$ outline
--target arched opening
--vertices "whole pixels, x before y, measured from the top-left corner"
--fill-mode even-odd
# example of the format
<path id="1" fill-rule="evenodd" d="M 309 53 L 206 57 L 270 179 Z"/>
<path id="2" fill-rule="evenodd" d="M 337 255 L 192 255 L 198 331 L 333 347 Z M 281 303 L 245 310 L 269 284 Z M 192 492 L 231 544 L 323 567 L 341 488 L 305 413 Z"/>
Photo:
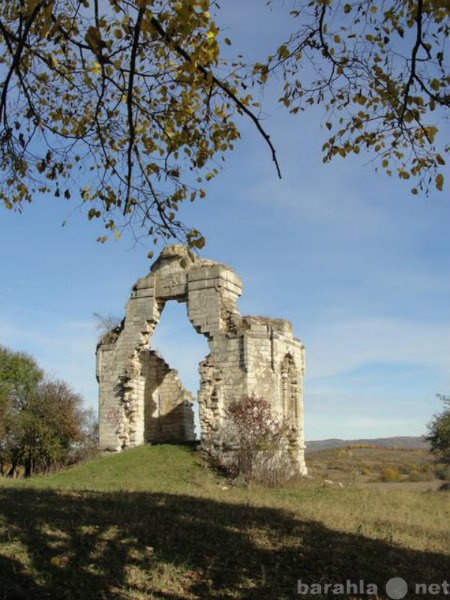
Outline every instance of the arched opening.
<path id="1" fill-rule="evenodd" d="M 293 357 L 288 353 L 284 358 L 281 364 L 281 393 L 283 412 L 285 418 L 294 426 L 297 424 L 299 415 L 298 400 L 298 386 L 297 371 Z"/>
<path id="2" fill-rule="evenodd" d="M 195 433 L 196 439 L 200 439 L 201 435 L 199 418 L 198 393 L 200 385 L 199 364 L 209 352 L 207 340 L 204 336 L 197 333 L 188 319 L 186 303 L 168 300 L 162 311 L 160 320 L 150 340 L 150 351 L 154 351 L 175 371 L 182 386 L 190 393 L 194 411 Z M 158 410 L 158 406 L 154 406 L 154 410 Z"/>

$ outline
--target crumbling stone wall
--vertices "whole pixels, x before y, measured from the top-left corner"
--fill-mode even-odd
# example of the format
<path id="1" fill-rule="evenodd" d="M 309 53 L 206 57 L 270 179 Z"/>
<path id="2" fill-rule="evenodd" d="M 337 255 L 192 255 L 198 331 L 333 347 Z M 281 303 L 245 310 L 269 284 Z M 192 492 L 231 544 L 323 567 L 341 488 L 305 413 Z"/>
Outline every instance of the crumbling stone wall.
<path id="1" fill-rule="evenodd" d="M 186 303 L 188 317 L 195 330 L 207 338 L 210 352 L 199 365 L 200 382 L 198 401 L 202 445 L 217 449 L 221 447 L 225 408 L 228 402 L 245 394 L 252 394 L 269 399 L 278 413 L 288 418 L 292 428 L 289 451 L 298 473 L 306 473 L 304 457 L 303 408 L 302 384 L 304 371 L 304 346 L 293 336 L 291 324 L 286 320 L 240 315 L 235 303 L 242 292 L 242 280 L 228 267 L 219 263 L 191 256 L 181 244 L 165 247 L 146 277 L 139 279 L 133 288 L 122 325 L 105 335 L 97 348 L 97 377 L 99 384 L 99 411 L 100 445 L 103 450 L 116 451 L 146 443 L 190 441 L 194 439 L 193 397 L 182 385 L 175 371 L 151 348 L 151 337 L 167 301 L 173 300 Z"/>
<path id="2" fill-rule="evenodd" d="M 185 389 L 178 378 L 177 372 L 173 369 L 153 350 L 146 350 L 141 357 L 142 365 L 142 373 L 145 381 L 144 404 L 144 436 L 145 442 L 166 443 L 195 440 L 195 427 L 192 407 L 194 400 L 191 393 Z"/>

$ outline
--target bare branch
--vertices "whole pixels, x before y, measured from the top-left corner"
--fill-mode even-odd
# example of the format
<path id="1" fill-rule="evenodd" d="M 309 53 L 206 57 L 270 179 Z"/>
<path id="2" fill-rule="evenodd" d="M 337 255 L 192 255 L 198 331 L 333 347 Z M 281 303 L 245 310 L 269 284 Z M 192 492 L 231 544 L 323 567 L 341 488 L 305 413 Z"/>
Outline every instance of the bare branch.
<path id="1" fill-rule="evenodd" d="M 130 60 L 130 68 L 127 93 L 127 113 L 129 133 L 129 138 L 127 154 L 127 191 L 123 212 L 124 216 L 129 210 L 130 194 L 133 171 L 133 149 L 135 141 L 135 129 L 133 111 L 133 88 L 136 69 L 136 59 L 139 40 L 144 12 L 144 8 L 141 7 L 138 12 L 136 23 L 134 29 L 134 33 L 133 42 Z"/>

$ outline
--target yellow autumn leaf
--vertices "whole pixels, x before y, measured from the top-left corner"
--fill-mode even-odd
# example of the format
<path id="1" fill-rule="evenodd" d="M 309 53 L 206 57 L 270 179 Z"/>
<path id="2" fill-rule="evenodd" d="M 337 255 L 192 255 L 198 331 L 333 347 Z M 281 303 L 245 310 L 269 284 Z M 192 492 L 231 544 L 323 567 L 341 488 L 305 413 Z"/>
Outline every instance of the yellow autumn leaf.
<path id="1" fill-rule="evenodd" d="M 52 52 L 49 56 L 49 64 L 51 68 L 56 68 L 58 64 L 58 60 L 57 59 Z"/>
<path id="2" fill-rule="evenodd" d="M 23 9 L 23 13 L 25 17 L 29 17 L 33 12 L 38 4 L 39 0 L 27 0 Z"/>
<path id="3" fill-rule="evenodd" d="M 441 86 L 441 82 L 437 79 L 432 79 L 430 83 L 430 87 L 435 91 L 439 91 L 439 90 Z"/>
<path id="4" fill-rule="evenodd" d="M 278 48 L 278 55 L 281 60 L 288 58 L 289 58 L 289 54 L 290 55 L 288 47 L 284 44 Z"/>

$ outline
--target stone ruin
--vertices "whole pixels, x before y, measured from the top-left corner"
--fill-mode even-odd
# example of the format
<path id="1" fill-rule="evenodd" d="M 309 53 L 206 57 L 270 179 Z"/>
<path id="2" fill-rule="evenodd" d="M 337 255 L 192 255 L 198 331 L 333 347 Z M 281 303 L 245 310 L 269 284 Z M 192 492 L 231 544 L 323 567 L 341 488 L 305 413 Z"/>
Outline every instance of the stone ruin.
<path id="1" fill-rule="evenodd" d="M 194 397 L 182 386 L 177 374 L 151 346 L 151 338 L 166 303 L 174 300 L 186 304 L 188 318 L 195 330 L 207 338 L 210 352 L 199 365 L 200 382 L 197 400 L 202 444 L 204 448 L 220 452 L 223 445 L 223 433 L 227 402 L 250 394 L 270 400 L 276 413 L 287 419 L 290 425 L 289 455 L 297 473 L 305 475 L 302 386 L 304 370 L 304 345 L 293 337 L 290 321 L 254 316 L 241 316 L 235 303 L 242 292 L 242 281 L 228 266 L 206 259 L 195 257 L 182 245 L 176 244 L 165 248 L 151 267 L 149 274 L 135 282 L 126 309 L 126 316 L 118 327 L 104 335 L 97 348 L 97 378 L 99 385 L 99 428 L 100 446 L 103 451 L 119 451 L 146 443 L 181 443 L 195 440 L 194 415 Z"/>

